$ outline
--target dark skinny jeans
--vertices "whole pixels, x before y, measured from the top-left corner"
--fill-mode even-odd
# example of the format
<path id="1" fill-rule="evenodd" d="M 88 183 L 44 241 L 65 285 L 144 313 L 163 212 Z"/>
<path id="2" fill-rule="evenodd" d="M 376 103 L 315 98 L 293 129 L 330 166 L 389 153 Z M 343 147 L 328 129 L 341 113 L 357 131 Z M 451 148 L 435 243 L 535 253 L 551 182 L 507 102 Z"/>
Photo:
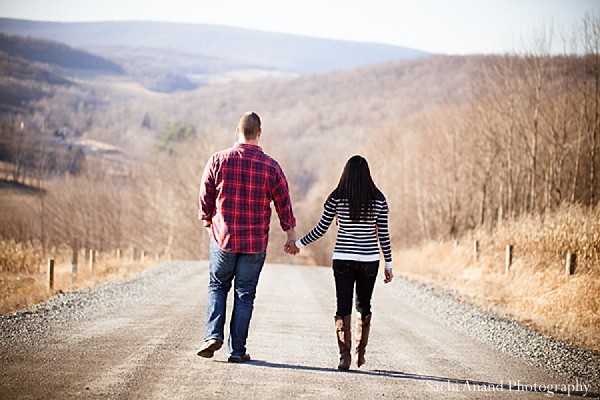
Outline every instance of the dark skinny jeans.
<path id="1" fill-rule="evenodd" d="M 356 283 L 356 309 L 363 318 L 371 313 L 371 299 L 379 267 L 379 261 L 371 262 L 363 262 L 347 260 L 333 260 L 333 271 L 335 280 L 337 304 L 336 316 L 344 316 L 352 314 L 352 305 L 354 288 Z"/>

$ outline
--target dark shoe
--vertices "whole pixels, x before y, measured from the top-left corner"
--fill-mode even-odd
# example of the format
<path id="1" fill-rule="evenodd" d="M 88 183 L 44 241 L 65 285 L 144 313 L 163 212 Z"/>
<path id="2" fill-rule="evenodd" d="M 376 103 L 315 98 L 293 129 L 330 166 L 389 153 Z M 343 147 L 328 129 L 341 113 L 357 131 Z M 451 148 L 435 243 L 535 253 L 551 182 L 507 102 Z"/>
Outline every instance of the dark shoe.
<path id="1" fill-rule="evenodd" d="M 212 358 L 214 354 L 214 352 L 218 350 L 222 347 L 223 341 L 218 339 L 210 339 L 206 341 L 205 340 L 204 344 L 197 354 L 202 357 L 207 358 Z"/>
<path id="2" fill-rule="evenodd" d="M 251 359 L 250 355 L 246 353 L 242 356 L 231 356 L 228 358 L 228 362 L 237 363 L 242 363 L 250 361 Z"/>

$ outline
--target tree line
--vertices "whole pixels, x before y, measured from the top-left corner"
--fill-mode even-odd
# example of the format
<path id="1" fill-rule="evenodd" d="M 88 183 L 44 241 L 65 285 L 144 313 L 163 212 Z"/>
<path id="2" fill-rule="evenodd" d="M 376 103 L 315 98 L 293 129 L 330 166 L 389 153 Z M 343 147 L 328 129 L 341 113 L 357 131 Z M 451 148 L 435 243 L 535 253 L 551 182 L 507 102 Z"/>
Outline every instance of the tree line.
<path id="1" fill-rule="evenodd" d="M 370 154 L 390 193 L 397 202 L 395 223 L 399 240 L 406 242 L 455 237 L 477 228 L 491 228 L 524 214 L 543 214 L 566 203 L 574 203 L 595 207 L 599 201 L 600 135 L 600 21 L 587 16 L 576 36 L 565 42 L 563 55 L 550 55 L 551 31 L 541 35 L 534 48 L 524 54 L 510 54 L 481 59 L 481 67 L 473 77 L 471 88 L 472 100 L 458 107 L 451 105 L 428 110 L 419 117 L 388 124 L 375 136 L 370 144 Z M 581 55 L 572 55 L 573 50 L 579 50 Z"/>

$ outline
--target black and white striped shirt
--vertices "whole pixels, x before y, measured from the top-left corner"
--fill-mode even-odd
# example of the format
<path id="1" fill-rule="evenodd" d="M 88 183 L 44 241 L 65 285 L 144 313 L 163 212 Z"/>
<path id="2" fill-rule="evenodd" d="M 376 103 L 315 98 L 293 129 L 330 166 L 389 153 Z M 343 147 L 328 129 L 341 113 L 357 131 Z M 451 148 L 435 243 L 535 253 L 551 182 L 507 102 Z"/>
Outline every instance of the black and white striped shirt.
<path id="1" fill-rule="evenodd" d="M 296 241 L 296 245 L 301 248 L 321 238 L 326 232 L 337 215 L 338 219 L 338 232 L 332 258 L 336 260 L 350 260 L 367 262 L 380 260 L 379 244 L 383 253 L 386 268 L 392 268 L 391 243 L 388 228 L 388 206 L 384 194 L 378 193 L 372 205 L 372 212 L 368 219 L 359 221 L 351 221 L 349 214 L 349 203 L 347 199 L 330 198 L 325 204 L 323 213 L 317 225 L 301 239 Z"/>

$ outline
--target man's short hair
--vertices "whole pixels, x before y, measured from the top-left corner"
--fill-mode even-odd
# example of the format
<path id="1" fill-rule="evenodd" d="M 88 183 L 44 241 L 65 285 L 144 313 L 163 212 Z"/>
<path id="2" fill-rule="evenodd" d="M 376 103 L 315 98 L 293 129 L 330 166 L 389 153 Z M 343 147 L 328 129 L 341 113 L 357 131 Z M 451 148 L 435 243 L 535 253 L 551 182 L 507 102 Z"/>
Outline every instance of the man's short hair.
<path id="1" fill-rule="evenodd" d="M 256 139 L 261 128 L 261 121 L 259 116 L 254 112 L 249 111 L 241 115 L 239 120 L 238 127 L 238 131 L 243 134 L 244 138 L 251 140 Z"/>

